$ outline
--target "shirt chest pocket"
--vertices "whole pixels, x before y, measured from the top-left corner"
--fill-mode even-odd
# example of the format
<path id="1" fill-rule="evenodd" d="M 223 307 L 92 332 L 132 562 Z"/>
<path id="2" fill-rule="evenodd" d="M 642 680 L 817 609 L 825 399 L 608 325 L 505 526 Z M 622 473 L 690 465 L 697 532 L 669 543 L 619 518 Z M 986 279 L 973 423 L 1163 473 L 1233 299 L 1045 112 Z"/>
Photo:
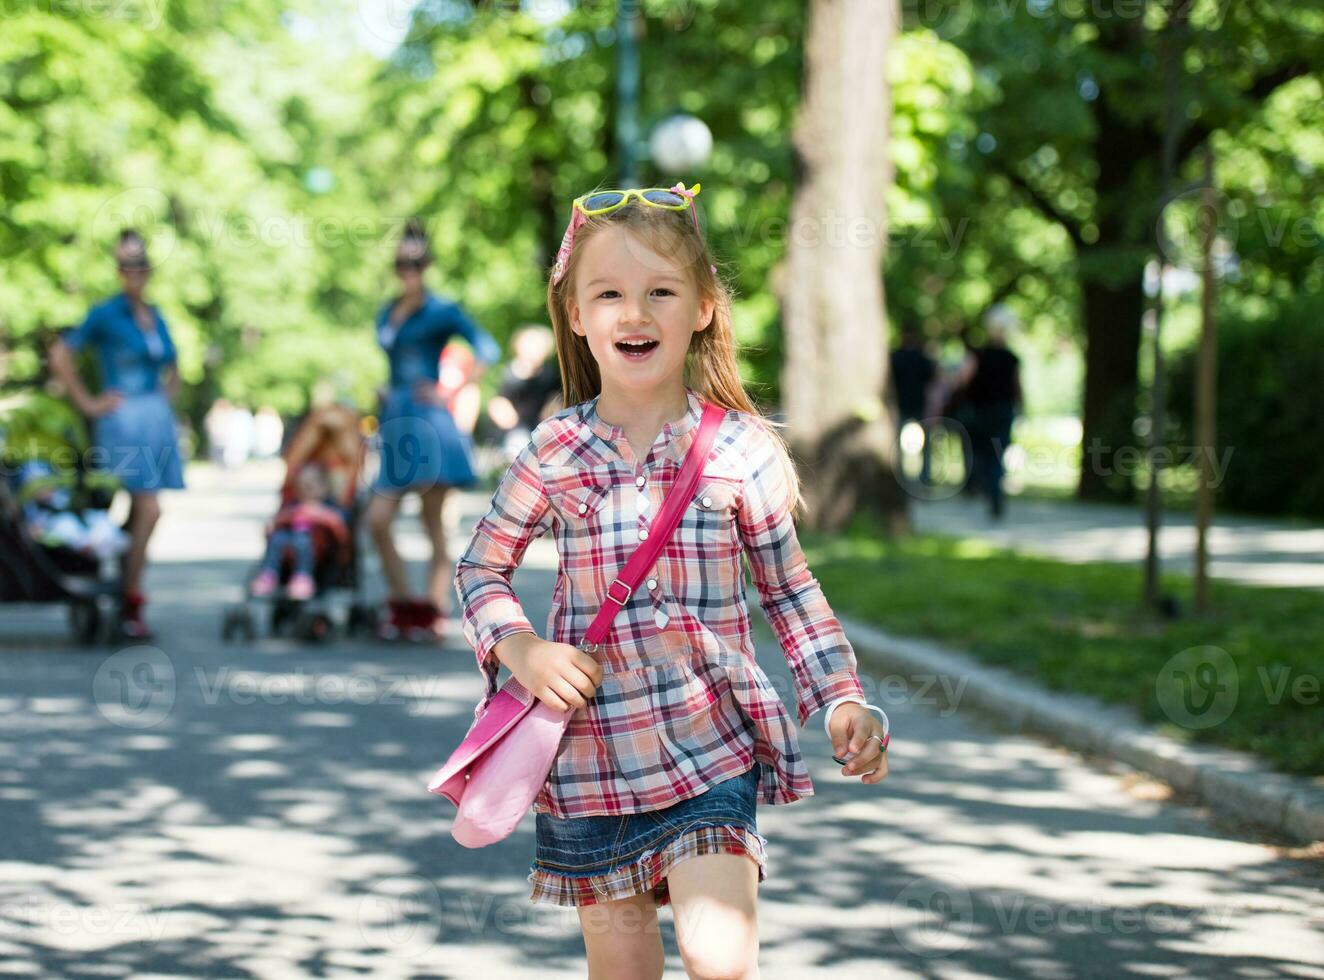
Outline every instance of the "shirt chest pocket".
<path id="1" fill-rule="evenodd" d="M 551 507 L 567 531 L 572 534 L 578 531 L 586 532 L 598 527 L 605 511 L 604 506 L 612 494 L 614 483 L 613 471 L 603 468 L 543 470 L 542 481 Z"/>
<path id="2" fill-rule="evenodd" d="M 734 475 L 705 473 L 700 479 L 691 497 L 680 527 L 689 539 L 686 543 L 693 545 L 700 560 L 725 560 L 739 548 L 738 530 L 738 514 L 741 500 L 742 480 Z"/>

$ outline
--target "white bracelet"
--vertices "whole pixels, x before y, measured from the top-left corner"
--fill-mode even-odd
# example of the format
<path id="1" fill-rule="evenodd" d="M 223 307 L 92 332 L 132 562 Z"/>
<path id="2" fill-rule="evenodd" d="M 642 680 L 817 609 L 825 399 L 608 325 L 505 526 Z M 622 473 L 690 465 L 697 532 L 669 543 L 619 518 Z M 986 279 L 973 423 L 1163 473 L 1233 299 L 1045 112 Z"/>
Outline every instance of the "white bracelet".
<path id="1" fill-rule="evenodd" d="M 829 727 L 830 720 L 833 710 L 842 703 L 849 702 L 860 704 L 867 709 L 877 712 L 882 719 L 884 730 L 883 740 L 887 740 L 890 733 L 890 723 L 888 717 L 881 707 L 867 702 L 858 696 L 851 695 L 836 699 L 831 702 L 826 706 L 824 720 L 825 732 L 831 739 L 831 733 Z"/>

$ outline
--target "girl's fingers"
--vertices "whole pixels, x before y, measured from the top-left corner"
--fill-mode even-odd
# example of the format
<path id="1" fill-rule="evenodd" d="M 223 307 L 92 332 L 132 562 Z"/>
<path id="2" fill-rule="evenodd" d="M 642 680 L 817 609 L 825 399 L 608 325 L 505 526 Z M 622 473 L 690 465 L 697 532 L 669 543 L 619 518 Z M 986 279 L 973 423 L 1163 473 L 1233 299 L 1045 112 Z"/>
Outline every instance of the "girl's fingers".
<path id="1" fill-rule="evenodd" d="M 541 700 L 550 707 L 557 711 L 563 712 L 569 710 L 569 706 L 564 701 L 555 691 L 549 687 L 544 691 L 538 695 Z"/>
<path id="2" fill-rule="evenodd" d="M 880 782 L 888 775 L 889 769 L 885 752 L 879 762 L 877 769 L 872 773 L 865 775 L 862 779 L 862 783 L 873 784 Z"/>
<path id="3" fill-rule="evenodd" d="M 572 683 L 564 678 L 558 678 L 549 685 L 566 703 L 569 707 L 577 709 L 585 706 L 585 700 Z"/>

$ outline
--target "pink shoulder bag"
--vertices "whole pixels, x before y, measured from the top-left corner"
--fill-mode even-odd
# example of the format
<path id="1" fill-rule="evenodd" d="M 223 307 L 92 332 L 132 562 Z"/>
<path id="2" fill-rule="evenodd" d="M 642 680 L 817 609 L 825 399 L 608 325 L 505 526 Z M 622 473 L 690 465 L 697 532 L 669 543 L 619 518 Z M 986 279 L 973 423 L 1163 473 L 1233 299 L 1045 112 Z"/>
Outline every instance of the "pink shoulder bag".
<path id="1" fill-rule="evenodd" d="M 512 676 L 490 701 L 457 748 L 426 786 L 429 792 L 446 797 L 459 808 L 451 832 L 456 841 L 467 848 L 482 847 L 508 837 L 528 810 L 546 782 L 573 711 L 557 711 L 536 698 Z M 638 548 L 607 590 L 607 600 L 585 633 L 583 649 L 590 654 L 598 651 L 616 614 L 623 608 L 676 529 L 701 476 L 703 466 L 726 409 L 711 402 L 705 405 L 699 429 L 646 542 Z"/>

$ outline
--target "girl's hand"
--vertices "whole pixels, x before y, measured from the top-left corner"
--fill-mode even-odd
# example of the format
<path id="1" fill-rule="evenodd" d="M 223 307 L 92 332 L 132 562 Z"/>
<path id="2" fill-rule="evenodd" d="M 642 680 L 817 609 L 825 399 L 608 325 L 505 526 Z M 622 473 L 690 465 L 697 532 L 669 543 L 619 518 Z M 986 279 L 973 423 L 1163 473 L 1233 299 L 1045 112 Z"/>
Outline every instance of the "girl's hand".
<path id="1" fill-rule="evenodd" d="M 537 698 L 558 711 L 576 710 L 585 706 L 602 680 L 602 669 L 595 659 L 572 645 L 544 640 L 531 633 L 522 633 L 507 638 L 497 645 L 497 658 L 508 667 L 517 680 Z"/>
<path id="2" fill-rule="evenodd" d="M 840 772 L 847 777 L 863 773 L 862 782 L 866 784 L 878 783 L 889 774 L 887 755 L 881 749 L 880 739 L 886 734 L 881 719 L 862 705 L 852 702 L 846 702 L 837 706 L 828 722 L 835 757 L 849 759 Z"/>

